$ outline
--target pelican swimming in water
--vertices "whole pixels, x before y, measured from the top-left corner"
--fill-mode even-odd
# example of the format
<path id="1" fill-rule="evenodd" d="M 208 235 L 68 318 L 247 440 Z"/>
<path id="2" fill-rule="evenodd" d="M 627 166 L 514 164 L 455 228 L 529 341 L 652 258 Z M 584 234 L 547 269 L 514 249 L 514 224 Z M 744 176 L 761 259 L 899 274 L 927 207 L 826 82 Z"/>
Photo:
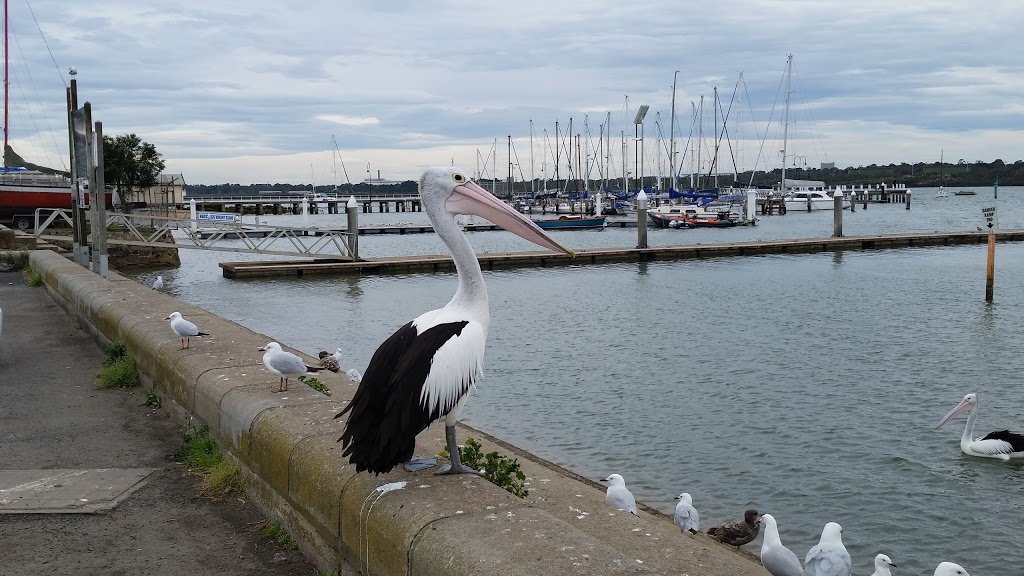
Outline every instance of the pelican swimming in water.
<path id="1" fill-rule="evenodd" d="M 950 562 L 941 562 L 934 572 L 933 576 L 970 576 L 966 570 L 960 565 Z"/>
<path id="2" fill-rule="evenodd" d="M 803 567 L 797 556 L 789 549 L 782 544 L 775 518 L 770 514 L 762 514 L 761 523 L 764 527 L 764 533 L 760 555 L 761 563 L 768 572 L 774 576 L 803 576 Z"/>
<path id="3" fill-rule="evenodd" d="M 978 410 L 978 394 L 970 393 L 965 396 L 942 420 L 937 427 L 941 427 L 958 414 L 965 411 L 970 412 L 960 443 L 962 452 L 968 455 L 1005 460 L 1024 457 L 1024 435 L 1009 432 L 1008 430 L 994 431 L 981 438 L 974 438 L 973 433 Z"/>
<path id="4" fill-rule="evenodd" d="M 351 401 L 336 417 L 348 416 L 342 435 L 343 453 L 358 471 L 387 472 L 403 462 L 411 472 L 434 465 L 433 459 L 421 458 L 412 460 L 416 436 L 434 421 L 444 420 L 446 440 L 451 463 L 437 473 L 477 472 L 462 466 L 455 434 L 455 426 L 470 389 L 481 374 L 486 340 L 490 324 L 488 297 L 479 262 L 468 240 L 454 220 L 457 215 L 477 215 L 525 239 L 552 250 L 573 254 L 546 235 L 534 222 L 471 181 L 463 170 L 452 167 L 426 169 L 420 180 L 419 191 L 423 208 L 437 234 L 449 249 L 458 274 L 458 288 L 453 298 L 442 308 L 425 313 L 400 328 L 376 350 Z"/>
<path id="5" fill-rule="evenodd" d="M 838 523 L 829 522 L 824 527 L 818 544 L 811 548 L 806 555 L 804 563 L 804 576 L 850 576 L 852 561 L 850 556 L 841 539 L 842 527 Z"/>

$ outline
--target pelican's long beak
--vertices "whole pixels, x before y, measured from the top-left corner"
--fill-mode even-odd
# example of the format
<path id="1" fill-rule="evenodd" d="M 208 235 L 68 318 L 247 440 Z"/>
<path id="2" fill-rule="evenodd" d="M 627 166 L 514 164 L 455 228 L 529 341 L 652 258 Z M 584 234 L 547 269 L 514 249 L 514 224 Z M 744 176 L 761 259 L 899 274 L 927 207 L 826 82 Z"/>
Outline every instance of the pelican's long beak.
<path id="1" fill-rule="evenodd" d="M 955 416 L 961 412 L 970 408 L 970 404 L 965 398 L 951 410 L 942 420 L 937 426 L 937 428 L 941 427 L 949 421 Z"/>
<path id="2" fill-rule="evenodd" d="M 475 215 L 484 218 L 506 230 L 543 247 L 562 252 L 570 256 L 575 256 L 574 252 L 562 246 L 551 238 L 531 220 L 475 183 L 467 182 L 456 187 L 445 203 L 445 210 L 451 214 Z"/>

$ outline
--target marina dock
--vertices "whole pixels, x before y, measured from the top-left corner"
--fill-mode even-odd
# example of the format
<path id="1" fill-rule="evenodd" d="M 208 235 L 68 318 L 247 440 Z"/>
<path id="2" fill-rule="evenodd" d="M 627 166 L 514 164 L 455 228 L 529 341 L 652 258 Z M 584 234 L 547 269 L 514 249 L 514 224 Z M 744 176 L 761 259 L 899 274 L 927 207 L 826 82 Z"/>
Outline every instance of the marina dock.
<path id="1" fill-rule="evenodd" d="M 982 244 L 987 242 L 988 232 L 917 233 L 860 236 L 809 238 L 712 244 L 698 244 L 642 248 L 605 248 L 580 250 L 574 258 L 552 252 L 479 253 L 478 258 L 483 269 L 492 270 L 522 267 L 546 267 L 627 262 L 643 262 L 759 255 L 809 253 L 837 251 Z M 453 271 L 454 267 L 450 255 L 379 258 L 353 261 L 329 259 L 284 261 L 221 262 L 223 277 L 233 279 L 278 276 L 299 276 L 325 274 L 378 274 Z M 995 233 L 998 242 L 1024 241 L 1024 230 L 1002 230 Z"/>

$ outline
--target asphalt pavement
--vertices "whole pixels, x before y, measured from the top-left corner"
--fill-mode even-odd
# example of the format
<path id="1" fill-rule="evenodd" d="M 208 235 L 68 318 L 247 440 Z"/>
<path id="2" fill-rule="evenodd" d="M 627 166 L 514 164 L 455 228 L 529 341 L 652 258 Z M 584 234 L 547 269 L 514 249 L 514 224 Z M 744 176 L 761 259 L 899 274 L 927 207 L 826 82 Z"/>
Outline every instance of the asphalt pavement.
<path id="1" fill-rule="evenodd" d="M 169 458 L 180 446 L 180 430 L 165 410 L 145 407 L 143 390 L 98 390 L 97 377 L 105 353 L 48 295 L 44 287 L 28 287 L 21 272 L 0 272 L 0 307 L 3 311 L 3 327 L 0 336 L 0 575 L 196 575 L 316 575 L 316 569 L 296 550 L 286 549 L 256 533 L 266 520 L 243 498 L 213 499 L 200 495 L 195 487 L 197 480 Z M 36 484 L 23 478 L 85 478 L 97 474 L 128 472 L 130 486 L 110 510 L 90 513 L 8 513 L 18 498 Z M 67 505 L 59 502 L 49 508 Z"/>

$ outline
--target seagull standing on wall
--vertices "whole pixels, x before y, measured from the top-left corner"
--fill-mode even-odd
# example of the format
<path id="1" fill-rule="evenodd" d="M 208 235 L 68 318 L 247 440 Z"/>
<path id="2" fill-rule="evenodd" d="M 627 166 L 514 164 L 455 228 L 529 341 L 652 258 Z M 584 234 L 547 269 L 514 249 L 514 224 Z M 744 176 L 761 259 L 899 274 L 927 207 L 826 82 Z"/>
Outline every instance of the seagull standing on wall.
<path id="1" fill-rule="evenodd" d="M 277 392 L 283 392 L 288 391 L 289 379 L 302 375 L 311 375 L 323 369 L 307 365 L 299 356 L 283 350 L 279 343 L 273 341 L 258 349 L 265 352 L 262 359 L 263 363 L 267 370 L 279 377 L 279 386 Z"/>
<path id="2" fill-rule="evenodd" d="M 416 436 L 434 421 L 443 419 L 451 464 L 440 470 L 438 474 L 474 472 L 461 464 L 454 428 L 471 386 L 481 374 L 486 339 L 490 324 L 488 297 L 479 262 L 469 242 L 456 223 L 455 215 L 476 215 L 540 246 L 572 255 L 569 251 L 547 236 L 536 224 L 470 180 L 463 171 L 453 167 L 427 169 L 421 177 L 419 188 L 423 208 L 437 234 L 449 249 L 458 273 L 459 285 L 454 297 L 442 308 L 425 313 L 400 328 L 376 350 L 352 400 L 336 417 L 348 416 L 342 436 L 343 452 L 358 471 L 387 472 L 404 462 L 407 470 L 414 471 L 432 466 L 436 461 L 426 458 L 412 459 Z"/>
<path id="3" fill-rule="evenodd" d="M 851 570 L 852 560 L 841 539 L 842 527 L 838 523 L 829 522 L 824 527 L 818 544 L 811 548 L 807 553 L 804 564 L 804 576 L 851 576 Z"/>
<path id="4" fill-rule="evenodd" d="M 797 556 L 789 549 L 782 544 L 776 521 L 771 514 L 762 514 L 761 523 L 765 526 L 760 555 L 761 562 L 765 569 L 773 576 L 803 576 L 803 567 Z"/>
<path id="5" fill-rule="evenodd" d="M 970 412 L 967 421 L 960 443 L 962 452 L 968 455 L 1006 460 L 1024 457 L 1024 435 L 1014 433 L 1004 430 L 991 432 L 985 436 L 976 439 L 972 436 L 978 411 L 979 399 L 977 394 L 973 393 L 964 396 L 960 403 L 951 410 L 937 426 L 941 427 L 958 414 L 965 411 Z"/>
<path id="6" fill-rule="evenodd" d="M 618 509 L 638 516 L 635 498 L 631 492 L 626 488 L 624 478 L 618 474 L 611 474 L 606 478 L 599 481 L 608 483 L 608 487 L 606 491 L 606 502 Z"/>
<path id="7" fill-rule="evenodd" d="M 208 336 L 209 334 L 199 330 L 197 326 L 193 323 L 184 319 L 180 313 L 176 311 L 171 313 L 165 320 L 170 320 L 170 324 L 172 331 L 181 339 L 181 349 L 189 348 L 190 344 L 190 338 L 200 336 Z"/>
<path id="8" fill-rule="evenodd" d="M 685 492 L 676 497 L 679 501 L 676 506 L 674 513 L 673 520 L 675 524 L 682 531 L 689 531 L 691 534 L 699 531 L 699 513 L 692 504 L 692 498 L 690 494 Z"/>

